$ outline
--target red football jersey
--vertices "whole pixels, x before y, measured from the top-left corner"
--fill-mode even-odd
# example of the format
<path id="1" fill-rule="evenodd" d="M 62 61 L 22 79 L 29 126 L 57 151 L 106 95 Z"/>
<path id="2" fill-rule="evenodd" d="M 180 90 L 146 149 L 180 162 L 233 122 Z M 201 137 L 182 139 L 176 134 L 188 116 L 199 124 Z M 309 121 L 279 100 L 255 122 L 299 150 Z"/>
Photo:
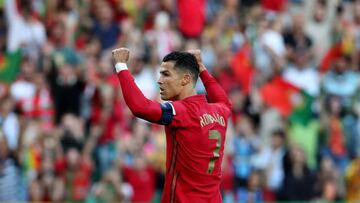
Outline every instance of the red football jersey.
<path id="1" fill-rule="evenodd" d="M 165 129 L 167 142 L 167 157 L 166 164 L 167 168 L 165 180 L 165 184 L 162 198 L 162 202 L 194 202 L 198 203 L 205 202 L 221 202 L 220 188 L 221 176 L 221 165 L 223 154 L 227 121 L 230 115 L 231 103 L 224 91 L 213 77 L 205 70 L 199 74 L 208 95 L 208 102 L 204 95 L 197 95 L 188 97 L 182 100 L 169 103 L 162 104 L 147 99 L 136 85 L 132 76 L 128 70 L 123 70 L 118 73 L 119 79 L 124 98 L 129 108 L 135 116 L 156 123 L 166 125 Z"/>
<path id="2" fill-rule="evenodd" d="M 221 164 L 223 155 L 225 138 L 228 117 L 230 116 L 230 109 L 224 103 L 208 103 L 204 95 L 196 95 L 183 99 L 185 100 L 171 102 L 173 109 L 173 116 L 171 124 L 165 127 L 167 144 L 166 161 L 167 172 L 166 170 L 165 184 L 162 198 L 162 202 L 194 202 L 198 203 L 205 202 L 221 202 L 220 186 L 221 180 Z"/>

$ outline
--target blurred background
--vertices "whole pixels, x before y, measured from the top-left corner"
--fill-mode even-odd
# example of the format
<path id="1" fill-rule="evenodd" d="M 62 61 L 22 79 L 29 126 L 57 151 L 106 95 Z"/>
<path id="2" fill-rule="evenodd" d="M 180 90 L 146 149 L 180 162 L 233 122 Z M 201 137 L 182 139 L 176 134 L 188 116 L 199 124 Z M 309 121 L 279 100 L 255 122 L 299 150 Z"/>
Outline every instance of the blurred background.
<path id="1" fill-rule="evenodd" d="M 233 113 L 229 123 L 223 167 L 222 184 L 223 203 L 238 202 L 315 201 L 321 202 L 342 201 L 360 201 L 360 93 L 359 89 L 360 51 L 360 0 L 114 0 L 0 0 L 0 201 L 71 202 L 159 202 L 163 186 L 165 167 L 165 135 L 162 127 L 134 118 L 124 102 L 111 59 L 111 49 L 124 46 L 131 49 L 129 66 L 139 87 L 149 99 L 160 101 L 156 82 L 160 62 L 169 51 L 200 48 L 205 65 L 223 87 L 233 103 Z M 199 93 L 206 93 L 200 81 L 196 87 Z"/>

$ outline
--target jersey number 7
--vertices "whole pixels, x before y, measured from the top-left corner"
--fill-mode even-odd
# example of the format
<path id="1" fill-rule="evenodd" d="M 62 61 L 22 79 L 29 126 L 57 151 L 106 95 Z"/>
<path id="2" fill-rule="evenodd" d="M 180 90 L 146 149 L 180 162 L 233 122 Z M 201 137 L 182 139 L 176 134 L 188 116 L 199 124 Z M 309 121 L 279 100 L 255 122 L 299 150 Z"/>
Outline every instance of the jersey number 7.
<path id="1" fill-rule="evenodd" d="M 216 130 L 210 130 L 209 133 L 209 139 L 215 139 L 216 141 L 216 146 L 213 152 L 213 156 L 210 161 L 208 165 L 208 168 L 207 173 L 212 174 L 213 172 L 216 160 L 218 159 L 220 155 L 219 153 L 221 145 L 221 134 Z"/>

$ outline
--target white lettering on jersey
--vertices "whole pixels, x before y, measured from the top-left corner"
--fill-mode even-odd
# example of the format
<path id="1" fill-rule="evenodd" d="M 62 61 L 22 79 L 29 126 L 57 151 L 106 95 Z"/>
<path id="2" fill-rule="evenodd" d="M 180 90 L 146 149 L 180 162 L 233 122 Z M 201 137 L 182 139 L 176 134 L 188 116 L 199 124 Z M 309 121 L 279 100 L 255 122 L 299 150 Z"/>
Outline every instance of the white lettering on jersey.
<path id="1" fill-rule="evenodd" d="M 206 113 L 201 116 L 200 117 L 200 123 L 201 127 L 203 127 L 209 124 L 215 123 L 215 122 L 221 125 L 221 126 L 225 126 L 225 121 L 223 117 L 218 114 L 208 114 Z"/>

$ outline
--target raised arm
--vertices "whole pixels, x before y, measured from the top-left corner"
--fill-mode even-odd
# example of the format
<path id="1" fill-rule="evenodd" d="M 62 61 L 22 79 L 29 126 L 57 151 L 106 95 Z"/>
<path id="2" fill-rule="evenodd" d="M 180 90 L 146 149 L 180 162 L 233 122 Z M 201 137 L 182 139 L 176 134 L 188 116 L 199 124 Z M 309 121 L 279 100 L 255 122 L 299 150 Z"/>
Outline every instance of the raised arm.
<path id="1" fill-rule="evenodd" d="M 16 7 L 16 0 L 6 0 L 5 3 L 5 12 L 6 18 L 8 25 L 11 25 L 15 20 L 19 20 L 19 14 Z"/>
<path id="2" fill-rule="evenodd" d="M 201 52 L 198 48 L 197 50 L 189 50 L 189 52 L 193 54 L 196 58 L 198 62 L 200 70 L 200 77 L 203 83 L 207 93 L 208 94 L 208 98 L 211 103 L 222 103 L 226 105 L 227 107 L 231 109 L 232 107 L 230 100 L 229 100 L 227 95 L 223 89 L 218 83 L 210 74 L 206 69 L 203 63 L 202 62 L 201 56 Z"/>
<path id="3" fill-rule="evenodd" d="M 129 57 L 129 50 L 126 48 L 120 48 L 112 51 L 113 59 L 116 64 L 115 66 L 118 78 L 119 79 L 123 95 L 125 101 L 132 113 L 137 117 L 147 120 L 151 122 L 159 123 L 162 118 L 162 106 L 160 103 L 152 101 L 146 98 L 136 84 L 133 77 L 127 68 L 126 63 Z"/>

